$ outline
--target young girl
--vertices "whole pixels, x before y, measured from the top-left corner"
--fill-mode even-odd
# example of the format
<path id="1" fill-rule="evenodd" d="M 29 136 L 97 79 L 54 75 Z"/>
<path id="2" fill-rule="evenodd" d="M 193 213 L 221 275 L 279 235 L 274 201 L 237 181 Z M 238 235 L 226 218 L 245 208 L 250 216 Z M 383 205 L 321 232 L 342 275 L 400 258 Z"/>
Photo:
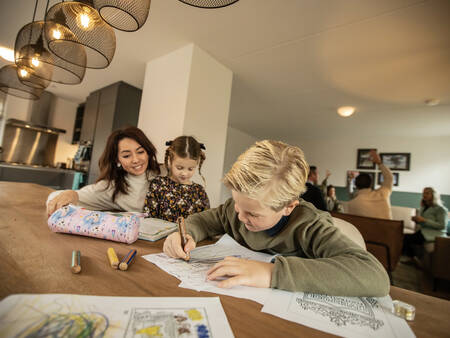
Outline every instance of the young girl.
<path id="1" fill-rule="evenodd" d="M 197 167 L 200 175 L 205 183 L 205 181 L 201 173 L 201 168 L 206 156 L 202 150 L 205 150 L 205 146 L 196 141 L 192 136 L 181 136 L 172 141 L 166 142 L 168 146 L 165 155 L 164 163 L 168 173 L 167 176 L 159 176 L 151 180 L 145 202 L 144 211 L 148 217 L 152 217 L 174 222 L 181 216 L 186 217 L 192 214 L 209 209 L 209 200 L 205 190 L 202 186 L 191 181 Z"/>

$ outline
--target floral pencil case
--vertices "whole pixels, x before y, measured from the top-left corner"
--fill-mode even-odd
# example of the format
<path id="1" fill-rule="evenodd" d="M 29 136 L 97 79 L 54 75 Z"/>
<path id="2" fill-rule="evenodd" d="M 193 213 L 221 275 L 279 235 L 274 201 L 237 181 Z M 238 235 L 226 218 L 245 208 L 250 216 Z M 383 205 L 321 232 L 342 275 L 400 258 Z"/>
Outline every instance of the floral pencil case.
<path id="1" fill-rule="evenodd" d="M 73 234 L 92 237 L 126 243 L 130 244 L 136 241 L 139 233 L 140 219 L 138 215 L 127 213 L 123 214 L 89 210 L 79 207 L 71 205 L 67 205 L 55 211 L 48 219 L 48 226 L 54 232 L 68 233 Z"/>

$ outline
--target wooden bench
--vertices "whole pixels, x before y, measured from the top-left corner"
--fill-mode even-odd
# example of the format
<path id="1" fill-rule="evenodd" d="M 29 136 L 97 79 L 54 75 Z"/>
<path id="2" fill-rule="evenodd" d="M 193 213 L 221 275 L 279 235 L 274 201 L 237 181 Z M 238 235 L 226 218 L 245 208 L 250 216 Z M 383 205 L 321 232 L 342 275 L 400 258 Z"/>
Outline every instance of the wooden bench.
<path id="1" fill-rule="evenodd" d="M 334 212 L 331 212 L 331 216 L 342 219 L 354 225 L 359 231 L 364 239 L 368 251 L 376 257 L 386 269 L 389 275 L 391 283 L 392 285 L 392 273 L 395 269 L 400 259 L 403 245 L 403 221 L 382 219 Z"/>

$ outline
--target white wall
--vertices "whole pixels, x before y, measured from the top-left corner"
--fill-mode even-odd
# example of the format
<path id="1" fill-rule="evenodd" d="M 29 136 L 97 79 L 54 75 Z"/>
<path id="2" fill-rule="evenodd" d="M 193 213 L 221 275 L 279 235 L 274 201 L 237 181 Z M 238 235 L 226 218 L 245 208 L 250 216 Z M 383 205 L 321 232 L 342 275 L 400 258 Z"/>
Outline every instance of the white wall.
<path id="1" fill-rule="evenodd" d="M 202 173 L 206 180 L 206 189 L 212 208 L 220 204 L 221 182 L 225 152 L 226 134 L 231 94 L 232 72 L 197 46 L 189 44 L 173 52 L 147 63 L 138 125 L 154 144 L 158 152 L 158 161 L 163 162 L 164 154 L 166 149 L 165 142 L 181 135 L 191 135 L 206 145 L 206 160 L 202 169 Z M 193 181 L 204 183 L 196 176 Z"/>
<path id="2" fill-rule="evenodd" d="M 11 118 L 26 121 L 30 120 L 31 103 L 34 101 L 16 97 L 11 95 L 7 95 L 6 98 L 5 113 L 6 119 Z"/>
<path id="3" fill-rule="evenodd" d="M 309 165 L 315 165 L 319 168 L 320 180 L 324 177 L 326 169 L 330 169 L 332 173 L 328 183 L 339 186 L 345 186 L 346 170 L 356 170 L 357 149 L 375 148 L 380 152 L 394 152 L 411 153 L 410 171 L 399 171 L 399 187 L 394 187 L 394 191 L 419 192 L 426 186 L 432 186 L 438 189 L 442 194 L 450 194 L 450 136 L 430 137 L 418 137 L 414 135 L 407 137 L 382 136 L 361 138 L 350 135 L 330 138 L 323 135 L 314 140 L 292 141 L 290 142 L 299 146 L 304 150 Z"/>
<path id="4" fill-rule="evenodd" d="M 225 154 L 223 169 L 223 174 L 227 173 L 239 156 L 259 139 L 240 130 L 229 126 L 227 132 L 227 136 Z M 229 198 L 231 197 L 231 192 L 222 183 L 221 196 L 221 203 L 225 202 Z"/>
<path id="5" fill-rule="evenodd" d="M 49 116 L 49 126 L 66 130 L 66 134 L 59 134 L 55 154 L 54 165 L 58 162 L 66 162 L 67 158 L 73 158 L 79 145 L 71 145 L 72 141 L 76 112 L 78 104 L 58 97 L 55 97 Z"/>
<path id="6" fill-rule="evenodd" d="M 221 202 L 222 177 L 226 145 L 228 119 L 230 103 L 232 80 L 232 72 L 198 47 L 194 45 L 191 69 L 191 74 L 189 84 L 189 94 L 187 98 L 185 119 L 184 123 L 183 134 L 188 135 L 192 135 L 206 145 L 206 159 L 203 166 L 202 171 L 206 181 L 206 188 L 212 207 L 218 206 Z"/>
<path id="7" fill-rule="evenodd" d="M 151 61 L 146 64 L 145 76 L 139 115 L 138 127 L 144 132 L 157 149 L 157 157 L 159 162 L 163 163 L 166 146 L 165 142 L 181 135 L 183 128 L 188 91 L 189 77 L 191 68 L 192 56 L 192 44 L 190 48 L 181 48 L 173 52 Z"/>

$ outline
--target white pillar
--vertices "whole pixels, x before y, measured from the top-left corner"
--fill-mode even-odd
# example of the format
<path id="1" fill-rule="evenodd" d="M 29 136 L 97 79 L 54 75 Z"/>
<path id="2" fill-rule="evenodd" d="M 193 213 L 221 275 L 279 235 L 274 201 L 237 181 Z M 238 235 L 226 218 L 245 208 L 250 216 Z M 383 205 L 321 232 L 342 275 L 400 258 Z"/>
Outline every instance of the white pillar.
<path id="1" fill-rule="evenodd" d="M 218 206 L 220 199 L 228 120 L 231 94 L 232 72 L 197 46 L 190 44 L 164 56 L 147 63 L 139 117 L 138 127 L 142 129 L 158 150 L 158 160 L 162 163 L 166 147 L 164 141 L 171 140 L 180 135 L 191 135 L 206 145 L 206 160 L 202 169 L 207 184 L 206 188 L 212 207 Z M 197 176 L 194 181 L 202 183 Z"/>

